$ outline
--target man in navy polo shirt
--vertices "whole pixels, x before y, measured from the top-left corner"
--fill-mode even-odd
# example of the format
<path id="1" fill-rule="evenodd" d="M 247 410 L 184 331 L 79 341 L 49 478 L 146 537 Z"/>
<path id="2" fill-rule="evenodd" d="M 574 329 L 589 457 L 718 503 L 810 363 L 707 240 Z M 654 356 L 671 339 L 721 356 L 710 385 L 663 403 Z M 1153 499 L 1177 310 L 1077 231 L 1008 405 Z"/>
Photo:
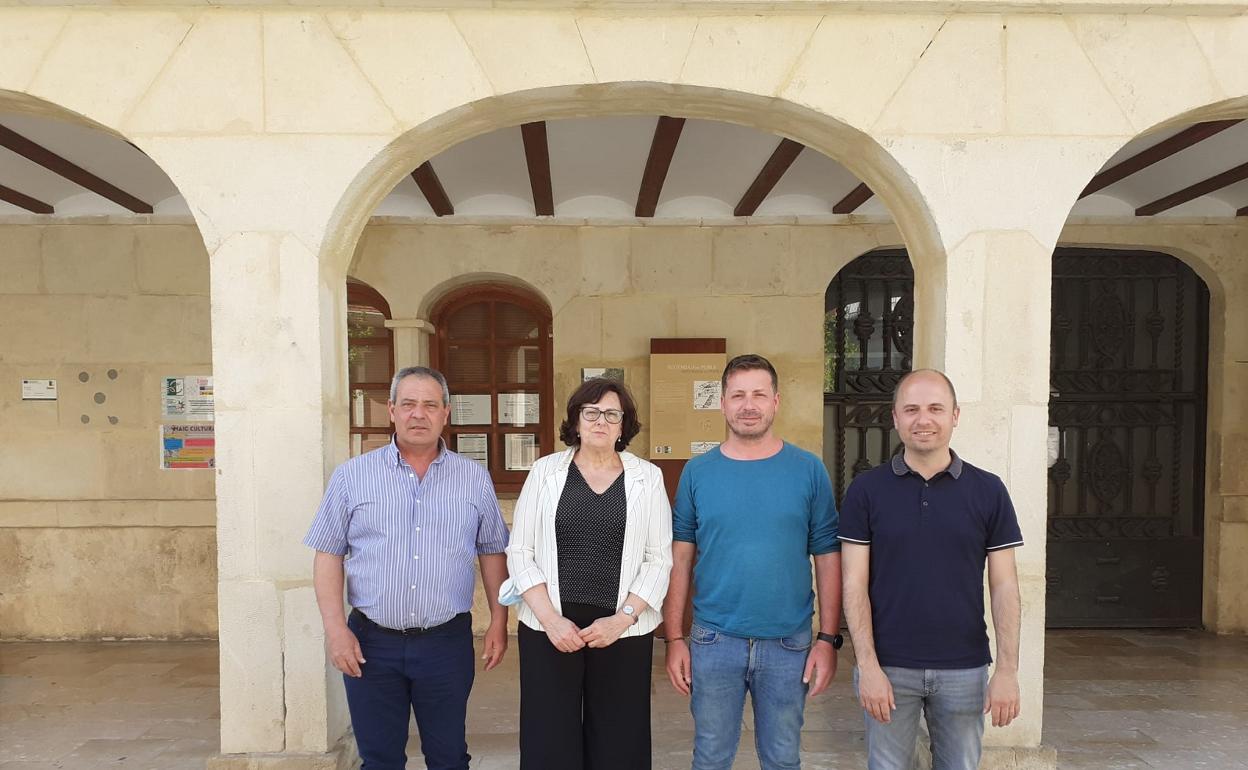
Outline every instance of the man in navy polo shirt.
<path id="1" fill-rule="evenodd" d="M 909 770 L 915 763 L 920 712 L 927 716 L 934 770 L 976 770 L 980 761 L 985 714 L 990 714 L 994 726 L 1007 726 L 1020 712 L 1018 675 L 1020 604 L 1013 548 L 1022 545 L 1021 532 L 1007 490 L 999 478 L 962 460 L 948 447 L 959 413 L 953 384 L 936 370 L 916 370 L 902 378 L 895 392 L 892 418 L 905 450 L 887 463 L 857 477 L 848 489 L 841 511 L 839 538 L 843 541 L 844 607 L 856 654 L 855 686 L 866 715 L 869 770 Z M 983 576 L 986 561 L 998 655 L 995 671 L 989 679 L 990 652 L 984 617 Z"/>

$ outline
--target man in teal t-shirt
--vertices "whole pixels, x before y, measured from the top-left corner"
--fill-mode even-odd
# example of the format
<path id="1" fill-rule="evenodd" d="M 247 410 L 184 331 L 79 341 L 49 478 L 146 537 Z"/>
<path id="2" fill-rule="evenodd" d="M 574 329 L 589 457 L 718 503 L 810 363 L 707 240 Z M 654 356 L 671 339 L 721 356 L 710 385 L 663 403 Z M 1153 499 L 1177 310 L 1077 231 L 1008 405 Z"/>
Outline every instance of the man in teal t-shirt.
<path id="1" fill-rule="evenodd" d="M 841 571 L 837 513 L 828 475 L 819 457 L 776 438 L 771 429 L 780 403 L 776 369 L 761 355 L 741 355 L 729 361 L 721 378 L 721 408 L 728 426 L 728 437 L 721 446 L 688 462 L 678 486 L 673 525 L 673 571 L 664 610 L 668 676 L 676 690 L 690 695 L 695 727 L 693 770 L 730 770 L 736 754 L 746 693 L 751 693 L 758 755 L 762 770 L 799 768 L 800 732 L 806 695 L 821 694 L 835 674 L 841 609 Z M 821 631 L 812 642 L 811 620 L 815 597 L 811 580 L 812 555 L 818 596 Z M 688 638 L 681 634 L 691 582 L 694 588 L 693 622 Z"/>

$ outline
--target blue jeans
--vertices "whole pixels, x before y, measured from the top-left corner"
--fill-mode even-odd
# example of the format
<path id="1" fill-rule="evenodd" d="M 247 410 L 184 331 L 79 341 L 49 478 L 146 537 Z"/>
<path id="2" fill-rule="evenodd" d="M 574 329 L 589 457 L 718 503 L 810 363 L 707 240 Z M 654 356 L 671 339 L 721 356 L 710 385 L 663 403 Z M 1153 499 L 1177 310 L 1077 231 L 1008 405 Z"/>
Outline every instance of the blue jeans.
<path id="1" fill-rule="evenodd" d="M 364 770 L 403 770 L 406 766 L 409 714 L 414 714 L 427 767 L 431 770 L 468 770 L 470 760 L 465 739 L 466 706 L 474 677 L 474 652 L 470 617 L 466 612 L 436 630 L 420 636 L 400 636 L 376 629 L 353 613 L 347 623 L 358 639 L 366 662 L 361 664 L 362 678 L 344 676 L 348 706 Z"/>
<path id="2" fill-rule="evenodd" d="M 921 669 L 894 667 L 882 667 L 893 689 L 896 708 L 888 724 L 882 724 L 869 715 L 865 715 L 869 770 L 910 770 L 915 766 L 920 713 L 925 716 L 929 732 L 933 770 L 977 770 L 980 760 L 984 727 L 983 709 L 988 679 L 988 666 L 966 669 Z M 855 692 L 858 692 L 859 672 L 855 666 L 854 675 Z"/>
<path id="3" fill-rule="evenodd" d="M 694 624 L 690 631 L 692 678 L 691 709 L 695 725 L 693 770 L 730 770 L 738 747 L 746 692 L 750 693 L 753 706 L 757 752 L 762 770 L 795 770 L 800 767 L 800 738 L 807 685 L 801 681 L 812 637 L 809 626 L 791 636 L 778 639 L 752 639 L 731 636 Z"/>

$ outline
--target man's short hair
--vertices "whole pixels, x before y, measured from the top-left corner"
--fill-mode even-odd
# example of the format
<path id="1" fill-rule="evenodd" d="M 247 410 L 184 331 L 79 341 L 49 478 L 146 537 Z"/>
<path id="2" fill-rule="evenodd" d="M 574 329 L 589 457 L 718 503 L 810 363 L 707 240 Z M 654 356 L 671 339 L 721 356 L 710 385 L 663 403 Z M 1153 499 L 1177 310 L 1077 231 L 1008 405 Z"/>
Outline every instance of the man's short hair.
<path id="1" fill-rule="evenodd" d="M 433 380 L 440 386 L 443 394 L 443 405 L 449 405 L 449 389 L 446 379 L 442 373 L 432 368 L 421 366 L 411 366 L 399 370 L 392 380 L 389 395 L 389 402 L 396 403 L 398 388 L 402 380 L 412 376 L 423 377 Z"/>
<path id="2" fill-rule="evenodd" d="M 892 406 L 896 408 L 900 391 L 905 382 L 914 375 L 923 374 L 932 374 L 936 375 L 945 382 L 950 392 L 952 399 L 952 408 L 957 408 L 958 404 L 955 388 L 950 378 L 944 373 L 936 369 L 926 368 L 924 369 L 918 369 L 908 372 L 900 378 L 894 390 Z"/>
<path id="3" fill-rule="evenodd" d="M 778 377 L 775 367 L 764 357 L 757 354 L 743 354 L 734 357 L 727 364 L 721 376 L 721 393 L 727 393 L 729 375 L 739 371 L 763 370 L 769 373 L 774 392 L 778 393 Z"/>

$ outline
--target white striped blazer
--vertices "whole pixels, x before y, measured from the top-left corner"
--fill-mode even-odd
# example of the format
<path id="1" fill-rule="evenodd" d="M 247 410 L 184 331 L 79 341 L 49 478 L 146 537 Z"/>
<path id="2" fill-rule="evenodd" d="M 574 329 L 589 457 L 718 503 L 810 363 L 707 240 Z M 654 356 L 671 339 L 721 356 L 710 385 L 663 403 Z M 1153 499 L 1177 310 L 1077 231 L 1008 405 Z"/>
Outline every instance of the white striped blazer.
<path id="1" fill-rule="evenodd" d="M 640 636 L 654 630 L 661 620 L 661 606 L 668 588 L 671 567 L 672 515 L 661 472 L 656 466 L 628 452 L 621 452 L 627 504 L 627 512 L 617 609 L 631 592 L 645 600 L 649 606 L 622 636 Z M 517 592 L 522 593 L 544 582 L 554 607 L 561 612 L 555 520 L 557 507 L 575 450 L 570 449 L 544 457 L 535 462 L 525 482 L 514 512 L 510 543 L 506 549 L 508 570 Z M 526 602 L 517 604 L 519 621 L 534 630 L 545 631 Z"/>

